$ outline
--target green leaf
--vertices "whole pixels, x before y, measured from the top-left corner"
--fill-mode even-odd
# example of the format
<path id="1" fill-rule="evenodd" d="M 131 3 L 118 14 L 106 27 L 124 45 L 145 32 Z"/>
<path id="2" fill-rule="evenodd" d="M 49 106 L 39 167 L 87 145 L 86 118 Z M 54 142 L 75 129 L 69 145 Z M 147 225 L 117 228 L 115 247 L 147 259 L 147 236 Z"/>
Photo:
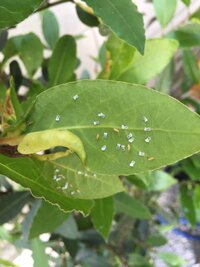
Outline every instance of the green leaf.
<path id="1" fill-rule="evenodd" d="M 112 34 L 109 38 L 106 45 L 107 48 L 110 53 L 110 62 L 111 60 L 110 66 L 110 72 L 109 79 L 114 80 L 115 80 L 128 68 L 133 59 L 136 49 L 126 43 L 122 40 L 118 38 L 117 37 L 116 35 Z"/>
<path id="2" fill-rule="evenodd" d="M 152 235 L 148 237 L 146 241 L 148 245 L 156 247 L 162 246 L 166 244 L 167 243 L 167 239 L 163 236 L 158 234 L 156 235 Z"/>
<path id="3" fill-rule="evenodd" d="M 18 53 L 20 49 L 21 43 L 24 36 L 25 35 L 18 35 L 20 36 L 16 36 L 9 39 L 6 44 L 3 50 L 4 58 L 3 62 L 5 63 L 8 59 L 18 54 Z"/>
<path id="4" fill-rule="evenodd" d="M 151 217 L 150 211 L 148 209 L 141 201 L 124 193 L 120 193 L 122 194 L 117 194 L 114 199 L 115 201 L 115 209 L 117 213 L 122 213 L 135 219 L 150 219 Z"/>
<path id="5" fill-rule="evenodd" d="M 76 45 L 75 40 L 72 36 L 66 35 L 62 37 L 61 37 L 57 43 L 56 45 L 49 63 L 48 74 L 49 72 L 49 85 L 52 86 L 60 84 L 65 83 L 71 80 L 75 69 L 76 67 Z"/>
<path id="6" fill-rule="evenodd" d="M 108 237 L 112 222 L 114 214 L 113 200 L 112 197 L 110 197 L 108 198 L 100 199 L 95 201 L 95 205 L 92 210 L 91 213 L 91 215 L 92 221 L 96 229 L 106 240 Z"/>
<path id="7" fill-rule="evenodd" d="M 148 89 L 143 86 L 111 81 L 81 81 L 58 86 L 45 91 L 37 97 L 35 104 L 26 121 L 33 122 L 27 127 L 27 132 L 42 131 L 48 129 L 62 128 L 71 131 L 81 139 L 86 153 L 86 165 L 92 172 L 106 174 L 127 175 L 156 169 L 192 155 L 200 150 L 200 117 L 195 113 L 190 111 L 186 106 L 169 96 L 160 93 L 154 90 Z M 126 136 L 131 132 L 136 141 L 131 140 Z M 121 147 L 118 149 L 117 144 L 125 145 L 125 152 Z M 105 118 L 99 118 L 97 115 L 101 113 L 105 114 Z M 59 114 L 60 120 L 56 122 L 55 118 Z M 128 129 L 121 129 L 122 125 L 128 126 Z M 77 100 L 72 99 L 75 95 L 79 96 Z M 95 121 L 99 121 L 99 125 L 94 125 Z M 144 152 L 143 156 L 139 156 L 139 152 Z M 106 139 L 104 132 L 109 133 Z M 148 120 L 145 124 L 144 115 Z M 119 129 L 117 132 L 112 129 Z"/>
<path id="8" fill-rule="evenodd" d="M 173 60 L 171 60 L 171 61 L 160 74 L 157 79 L 156 82 L 155 88 L 159 91 L 165 93 L 170 94 L 170 93 L 172 86 L 173 82 L 175 65 Z"/>
<path id="9" fill-rule="evenodd" d="M 190 50 L 189 49 L 185 49 L 182 51 L 182 55 L 183 65 L 184 71 L 185 73 L 192 83 L 193 84 L 199 83 L 200 79 L 200 71 L 198 65 L 198 60 L 194 53 Z"/>
<path id="10" fill-rule="evenodd" d="M 149 173 L 148 182 L 148 190 L 151 191 L 162 191 L 166 190 L 172 186 L 173 185 L 177 183 L 177 180 L 175 179 L 169 174 L 163 171 L 158 171 L 160 170 Z"/>
<path id="11" fill-rule="evenodd" d="M 78 228 L 75 220 L 74 219 L 72 215 L 70 215 L 68 219 L 60 226 L 54 231 L 54 233 L 59 234 L 64 237 L 68 239 L 77 239 L 79 236 Z"/>
<path id="12" fill-rule="evenodd" d="M 163 28 L 167 26 L 167 25 L 171 20 L 173 17 L 176 10 L 177 2 L 177 0 L 153 0 L 153 2 L 156 13 L 157 18 Z"/>
<path id="13" fill-rule="evenodd" d="M 0 5 L 0 19 L 1 17 L 0 24 L 0 28 L 5 28 L 14 25 L 23 20 L 31 14 L 39 5 L 42 1 L 43 0 L 25 0 L 27 1 L 21 0 L 14 0 L 16 1 L 10 0 L 1 0 Z"/>
<path id="14" fill-rule="evenodd" d="M 51 232 L 57 227 L 65 221 L 68 215 L 60 210 L 57 206 L 54 205 L 54 206 L 49 203 L 44 201 L 40 201 L 40 205 L 39 205 L 36 213 L 32 221 L 29 232 L 29 239 L 31 239 L 38 236 L 43 233 Z"/>
<path id="15" fill-rule="evenodd" d="M 4 196 L 1 196 L 0 199 L 0 224 L 3 224 L 11 220 L 17 216 L 21 211 L 25 204 L 27 204 L 31 199 L 30 193 L 26 191 L 23 191 L 19 192 L 12 192 L 8 193 Z"/>
<path id="16" fill-rule="evenodd" d="M 192 195 L 192 192 L 188 189 L 186 185 L 182 185 L 180 188 L 180 199 L 182 207 L 183 210 L 186 217 L 192 226 L 195 226 L 196 220 L 195 210 L 194 203 Z"/>
<path id="17" fill-rule="evenodd" d="M 10 158 L 0 155 L 0 173 L 7 176 L 11 179 L 25 187 L 30 189 L 33 195 L 36 197 L 44 198 L 44 199 L 52 204 L 56 204 L 65 212 L 69 212 L 73 210 L 79 211 L 85 214 L 88 214 L 93 204 L 90 200 L 81 200 L 70 198 L 63 192 L 59 191 L 57 183 L 53 178 L 55 169 L 53 165 L 52 166 L 43 162 L 37 161 L 30 158 Z"/>
<path id="18" fill-rule="evenodd" d="M 176 51 L 178 47 L 178 43 L 173 41 L 175 40 L 163 39 L 154 39 L 152 40 L 148 40 L 146 43 L 145 51 L 144 56 L 142 56 L 137 52 L 136 52 L 132 62 L 126 71 L 120 76 L 118 80 L 134 83 L 136 83 L 143 84 L 147 82 L 156 75 L 160 73 L 167 65 L 170 61 Z"/>
<path id="19" fill-rule="evenodd" d="M 2 267 L 6 266 L 9 267 L 20 267 L 12 263 L 11 262 L 0 258 L 0 263 Z"/>
<path id="20" fill-rule="evenodd" d="M 163 260 L 168 266 L 173 267 L 181 267 L 186 264 L 186 261 L 181 257 L 180 257 L 173 253 L 167 252 L 161 252 L 157 254 L 156 255 L 156 256 Z"/>
<path id="21" fill-rule="evenodd" d="M 126 42 L 131 45 L 137 48 L 140 53 L 143 54 L 144 50 L 145 37 L 144 34 L 143 19 L 142 15 L 137 11 L 137 7 L 133 4 L 131 0 L 117 0 L 113 1 L 109 0 L 83 0 L 91 7 L 92 7 L 96 15 L 100 17 L 112 30 L 113 32 Z"/>
<path id="22" fill-rule="evenodd" d="M 59 26 L 56 18 L 53 12 L 52 12 L 48 10 L 44 12 L 42 18 L 42 28 L 44 36 L 46 41 L 49 46 L 49 48 L 53 50 L 59 38 Z"/>
<path id="23" fill-rule="evenodd" d="M 99 25 L 99 21 L 97 17 L 94 15 L 89 13 L 85 10 L 79 5 L 76 5 L 76 11 L 78 16 L 81 21 L 82 22 L 88 26 L 91 27 L 95 27 Z"/>
<path id="24" fill-rule="evenodd" d="M 147 259 L 144 258 L 146 257 L 139 255 L 141 254 L 134 253 L 129 255 L 129 259 L 128 261 L 129 267 L 150 267 L 152 266 L 148 263 Z"/>
<path id="25" fill-rule="evenodd" d="M 45 246 L 38 238 L 31 240 L 32 248 L 32 255 L 34 262 L 34 263 L 33 267 L 47 267 L 49 266 L 48 261 L 48 257 L 45 252 Z"/>
<path id="26" fill-rule="evenodd" d="M 19 49 L 20 56 L 28 72 L 29 76 L 32 76 L 35 72 L 41 65 L 43 60 L 43 46 L 40 40 L 35 34 L 31 33 L 28 34 L 23 36 L 22 43 L 21 41 L 20 51 Z"/>
<path id="27" fill-rule="evenodd" d="M 176 39 L 178 41 L 180 45 L 180 47 L 186 47 L 184 48 L 195 47 L 200 46 L 200 24 L 195 24 L 190 23 L 179 28 L 175 31 L 169 34 L 168 37 Z"/>
<path id="28" fill-rule="evenodd" d="M 190 0 L 180 0 L 187 6 L 189 6 L 191 2 Z"/>

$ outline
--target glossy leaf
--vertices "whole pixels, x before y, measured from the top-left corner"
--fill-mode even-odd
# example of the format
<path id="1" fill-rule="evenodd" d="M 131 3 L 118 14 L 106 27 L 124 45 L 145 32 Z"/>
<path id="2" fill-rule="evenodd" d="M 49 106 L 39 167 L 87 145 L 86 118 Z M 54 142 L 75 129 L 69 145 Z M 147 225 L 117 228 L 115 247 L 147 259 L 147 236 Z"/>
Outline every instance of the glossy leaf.
<path id="1" fill-rule="evenodd" d="M 22 43 L 21 41 L 20 51 L 19 49 L 20 56 L 28 72 L 29 76 L 32 76 L 35 72 L 41 65 L 43 60 L 43 46 L 40 40 L 35 34 L 31 33 L 28 34 L 23 36 Z"/>
<path id="2" fill-rule="evenodd" d="M 38 239 L 40 238 L 36 238 L 31 241 L 32 249 L 32 255 L 34 262 L 34 263 L 33 267 L 47 267 L 49 266 L 48 261 L 48 257 L 45 252 L 45 245 Z"/>
<path id="3" fill-rule="evenodd" d="M 27 204 L 31 199 L 30 193 L 26 191 L 22 191 L 20 192 L 11 192 L 6 194 L 5 196 L 1 196 L 0 199 L 0 224 L 3 224 L 16 217 L 21 211 L 25 204 Z"/>
<path id="4" fill-rule="evenodd" d="M 175 31 L 169 34 L 168 37 L 176 39 L 179 43 L 181 48 L 182 47 L 187 47 L 185 48 L 194 47 L 198 47 L 200 44 L 200 24 L 195 24 L 190 23 L 179 28 Z"/>
<path id="5" fill-rule="evenodd" d="M 21 0 L 14 0 L 16 1 L 10 0 L 1 0 L 0 5 L 0 16 L 1 20 L 0 21 L 0 28 L 5 28 L 14 25 L 23 20 L 27 17 L 39 6 L 42 1 L 43 0 L 25 0 L 27 1 Z"/>
<path id="6" fill-rule="evenodd" d="M 113 32 L 126 42 L 131 45 L 137 48 L 142 55 L 144 51 L 144 46 L 145 40 L 143 24 L 143 19 L 142 15 L 138 12 L 136 7 L 131 0 L 117 0 L 113 1 L 109 0 L 83 0 L 91 7 L 92 7 L 96 15 L 100 17 L 112 30 Z"/>
<path id="7" fill-rule="evenodd" d="M 44 12 L 42 18 L 42 27 L 44 36 L 46 41 L 50 48 L 51 49 L 53 50 L 59 38 L 59 26 L 56 18 L 53 12 L 52 12 L 48 10 Z"/>
<path id="8" fill-rule="evenodd" d="M 76 67 L 76 45 L 75 40 L 72 36 L 66 35 L 62 37 L 61 37 L 57 43 L 56 45 L 49 63 L 48 74 L 49 72 L 49 85 L 52 86 L 60 84 L 65 83 L 71 80 L 75 69 Z"/>
<path id="9" fill-rule="evenodd" d="M 27 132 L 42 131 L 48 129 L 62 128 L 67 129 L 72 132 L 80 138 L 83 144 L 86 154 L 86 165 L 92 172 L 98 173 L 122 175 L 126 175 L 155 169 L 170 164 L 195 153 L 200 150 L 200 119 L 198 115 L 191 111 L 185 106 L 171 97 L 160 93 L 154 90 L 148 89 L 143 86 L 111 81 L 80 81 L 58 86 L 48 90 L 38 96 L 34 106 L 27 120 L 33 123 L 28 126 Z M 135 140 L 131 140 L 127 137 L 131 132 Z M 60 117 L 59 122 L 54 119 L 59 113 Z M 99 113 L 104 113 L 105 118 L 100 118 L 97 114 L 103 115 Z M 73 100 L 74 94 L 79 96 L 77 100 Z M 126 145 L 120 148 L 117 144 Z M 139 155 L 139 152 L 143 152 L 146 154 Z M 148 121 L 144 122 L 144 115 Z"/>
<path id="10" fill-rule="evenodd" d="M 150 211 L 148 209 L 141 201 L 124 193 L 123 193 L 116 195 L 114 199 L 115 201 L 115 209 L 117 213 L 122 213 L 135 219 L 150 219 L 151 217 Z"/>
<path id="11" fill-rule="evenodd" d="M 165 68 L 172 58 L 178 47 L 178 43 L 173 41 L 175 40 L 161 39 L 154 39 L 153 40 L 149 40 L 146 44 L 144 56 L 142 56 L 137 52 L 136 52 L 132 62 L 129 66 L 127 70 L 117 79 L 119 80 L 134 83 L 136 83 L 143 84 L 147 82 L 156 75 L 158 74 Z"/>
<path id="12" fill-rule="evenodd" d="M 29 239 L 36 237 L 41 234 L 51 232 L 66 220 L 66 219 L 68 215 L 60 210 L 57 206 L 49 204 L 49 203 L 44 201 L 40 201 L 40 204 L 34 217 L 30 226 L 29 235 Z"/>
<path id="13" fill-rule="evenodd" d="M 153 0 L 154 5 L 156 13 L 157 18 L 160 23 L 162 27 L 166 27 L 167 25 L 173 17 L 176 9 L 177 4 L 177 0 Z"/>
<path id="14" fill-rule="evenodd" d="M 20 184 L 24 187 L 30 189 L 32 193 L 35 197 L 43 198 L 47 201 L 55 205 L 55 204 L 59 206 L 63 211 L 68 212 L 75 210 L 83 212 L 84 214 L 88 214 L 92 206 L 92 202 L 88 200 L 81 200 L 70 198 L 63 192 L 57 189 L 57 182 L 53 178 L 54 172 L 56 167 L 50 165 L 50 167 L 42 162 L 37 161 L 29 158 L 10 158 L 0 155 L 0 173 L 7 176 L 11 179 Z"/>
<path id="15" fill-rule="evenodd" d="M 91 27 L 95 27 L 99 25 L 99 21 L 97 17 L 95 15 L 91 14 L 85 10 L 84 10 L 82 6 L 76 5 L 76 11 L 78 16 L 81 21 L 82 22 L 88 26 Z"/>
<path id="16" fill-rule="evenodd" d="M 109 198 L 100 199 L 95 201 L 95 205 L 92 210 L 91 213 L 91 215 L 92 221 L 97 231 L 106 239 L 108 238 L 108 236 L 111 226 L 114 214 L 114 211 L 113 200 L 110 196 Z"/>

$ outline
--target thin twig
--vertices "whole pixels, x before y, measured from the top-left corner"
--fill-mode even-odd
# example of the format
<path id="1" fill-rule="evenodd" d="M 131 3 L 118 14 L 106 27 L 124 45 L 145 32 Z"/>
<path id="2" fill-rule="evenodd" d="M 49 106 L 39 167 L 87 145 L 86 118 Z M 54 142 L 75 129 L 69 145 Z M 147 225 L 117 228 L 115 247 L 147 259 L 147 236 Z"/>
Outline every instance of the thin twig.
<path id="1" fill-rule="evenodd" d="M 47 3 L 46 5 L 42 6 L 36 10 L 35 10 L 34 14 L 35 13 L 42 11 L 51 7 L 59 5 L 65 3 L 70 2 L 74 3 L 74 1 L 72 0 L 60 0 L 60 1 L 53 3 Z"/>

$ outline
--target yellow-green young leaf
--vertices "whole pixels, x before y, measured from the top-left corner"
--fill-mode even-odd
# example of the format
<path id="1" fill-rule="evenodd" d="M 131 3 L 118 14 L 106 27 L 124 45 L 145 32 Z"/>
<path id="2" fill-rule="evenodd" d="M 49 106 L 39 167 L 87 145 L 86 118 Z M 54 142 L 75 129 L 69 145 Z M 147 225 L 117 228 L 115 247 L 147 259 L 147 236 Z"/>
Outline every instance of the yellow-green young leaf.
<path id="1" fill-rule="evenodd" d="M 169 96 L 147 88 L 143 86 L 113 81 L 85 81 L 81 80 L 52 88 L 38 95 L 35 103 L 27 119 L 28 126 L 26 132 L 33 132 L 64 127 L 79 137 L 83 144 L 86 154 L 86 167 L 95 173 L 125 175 L 153 170 L 178 161 L 200 151 L 200 119 L 199 115 L 191 111 L 181 103 Z M 60 120 L 56 122 L 56 117 L 59 113 Z M 74 99 L 74 96 L 79 96 Z"/>
<path id="2" fill-rule="evenodd" d="M 32 154 L 45 150 L 56 147 L 61 146 L 68 148 L 73 152 L 77 153 L 77 154 L 83 162 L 85 162 L 86 156 L 84 148 L 80 138 L 71 132 L 67 130 L 63 129 L 52 129 L 50 130 L 42 131 L 38 132 L 30 133 L 24 136 L 22 140 L 19 144 L 17 150 L 22 154 Z"/>
<path id="3" fill-rule="evenodd" d="M 144 50 L 145 39 L 143 23 L 143 18 L 141 14 L 137 10 L 137 8 L 134 3 L 130 0 L 122 0 L 124 1 L 118 0 L 113 1 L 111 0 L 83 0 L 91 7 L 92 7 L 96 15 L 100 17 L 112 30 L 113 32 L 126 42 L 131 45 L 137 48 L 139 52 L 143 54 Z"/>
<path id="4" fill-rule="evenodd" d="M 14 181 L 20 184 L 24 187 L 30 189 L 32 193 L 35 197 L 43 198 L 50 203 L 58 205 L 64 212 L 69 212 L 75 210 L 82 212 L 84 214 L 88 214 L 90 210 L 93 205 L 92 201 L 75 199 L 72 195 L 70 198 L 71 194 L 61 190 L 59 187 L 58 181 L 56 181 L 57 177 L 57 173 L 56 166 L 29 158 L 10 158 L 0 155 L 0 173 L 8 177 Z M 74 189 L 70 187 L 71 191 Z M 64 182 L 66 184 L 65 179 Z"/>
<path id="5" fill-rule="evenodd" d="M 42 20 L 42 26 L 43 32 L 45 39 L 49 46 L 49 48 L 53 50 L 59 37 L 59 26 L 56 18 L 53 12 L 47 10 L 43 13 Z"/>
<path id="6" fill-rule="evenodd" d="M 0 258 L 0 263 L 2 267 L 7 267 L 5 266 L 10 267 L 19 267 L 19 266 L 14 264 L 11 262 Z"/>
<path id="7" fill-rule="evenodd" d="M 190 0 L 180 0 L 187 6 L 189 6 L 191 2 Z"/>
<path id="8" fill-rule="evenodd" d="M 69 81 L 73 80 L 73 75 L 76 65 L 77 62 L 76 57 L 76 45 L 75 40 L 72 36 L 68 35 L 64 35 L 66 36 L 61 37 L 57 43 L 53 51 L 52 57 L 50 58 L 48 70 L 49 76 L 49 86 L 52 86 L 68 82 Z"/>
<path id="9" fill-rule="evenodd" d="M 136 52 L 131 64 L 128 66 L 127 70 L 122 73 L 118 80 L 123 81 L 134 83 L 144 84 L 150 80 L 152 78 L 158 74 L 165 68 L 172 58 L 178 47 L 178 43 L 176 41 L 168 39 L 151 39 L 153 40 L 148 40 L 146 43 L 144 56 L 142 56 L 137 52 Z"/>
<path id="10" fill-rule="evenodd" d="M 0 28 L 5 28 L 14 25 L 23 20 L 27 17 L 39 6 L 42 1 L 43 0 L 25 0 L 27 1 L 21 0 L 1 0 L 0 3 Z"/>
<path id="11" fill-rule="evenodd" d="M 166 27 L 167 25 L 173 17 L 176 10 L 177 2 L 177 0 L 153 0 L 154 6 L 156 13 L 157 18 L 160 23 L 162 27 Z"/>
<path id="12" fill-rule="evenodd" d="M 106 240 L 108 237 L 112 222 L 114 214 L 114 211 L 113 198 L 111 197 L 107 198 L 101 199 L 98 200 L 95 200 L 95 205 L 92 210 L 91 213 L 91 215 L 92 221 L 96 229 Z"/>
<path id="13" fill-rule="evenodd" d="M 112 80 L 117 80 L 118 77 L 127 69 L 128 69 L 130 64 L 133 60 L 133 59 L 136 49 L 115 36 L 117 35 L 112 34 L 109 38 L 107 42 L 106 47 L 110 54 L 110 58 L 109 61 L 110 67 L 107 79 L 108 78 Z M 103 74 L 106 71 L 104 70 Z"/>

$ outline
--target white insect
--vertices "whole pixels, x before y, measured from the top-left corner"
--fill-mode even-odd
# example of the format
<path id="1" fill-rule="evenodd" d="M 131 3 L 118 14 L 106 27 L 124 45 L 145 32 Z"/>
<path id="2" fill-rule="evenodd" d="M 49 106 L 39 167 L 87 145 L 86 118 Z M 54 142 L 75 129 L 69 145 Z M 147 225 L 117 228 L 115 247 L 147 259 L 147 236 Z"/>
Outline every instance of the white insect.
<path id="1" fill-rule="evenodd" d="M 145 126 L 144 131 L 147 132 L 151 131 L 151 128 L 150 127 L 146 127 Z"/>
<path id="2" fill-rule="evenodd" d="M 93 124 L 94 125 L 96 126 L 100 124 L 100 122 L 98 121 L 94 121 Z"/>
<path id="3" fill-rule="evenodd" d="M 102 151 L 106 151 L 107 147 L 106 145 L 103 145 L 101 148 Z"/>
<path id="4" fill-rule="evenodd" d="M 139 151 L 138 155 L 142 157 L 144 157 L 145 156 L 145 152 Z"/>
<path id="5" fill-rule="evenodd" d="M 60 121 L 60 115 L 56 115 L 55 121 L 58 122 Z"/>
<path id="6" fill-rule="evenodd" d="M 106 133 L 105 131 L 103 137 L 104 135 L 104 139 L 107 139 L 108 135 L 107 131 Z"/>
<path id="7" fill-rule="evenodd" d="M 135 163 L 135 162 L 136 161 L 132 160 L 129 165 L 130 167 L 134 167 Z"/>
<path id="8" fill-rule="evenodd" d="M 73 96 L 73 99 L 76 101 L 79 97 L 77 94 Z"/>
<path id="9" fill-rule="evenodd" d="M 122 123 L 121 128 L 121 129 L 125 130 L 129 128 L 128 127 L 127 125 L 123 125 Z"/>
<path id="10" fill-rule="evenodd" d="M 145 140 L 146 143 L 149 143 L 151 141 L 151 137 L 147 137 Z"/>
<path id="11" fill-rule="evenodd" d="M 105 114 L 101 112 L 101 113 L 98 114 L 98 117 L 101 118 L 105 118 L 107 116 Z"/>
<path id="12" fill-rule="evenodd" d="M 147 117 L 145 116 L 144 115 L 143 119 L 146 124 L 148 121 Z"/>

